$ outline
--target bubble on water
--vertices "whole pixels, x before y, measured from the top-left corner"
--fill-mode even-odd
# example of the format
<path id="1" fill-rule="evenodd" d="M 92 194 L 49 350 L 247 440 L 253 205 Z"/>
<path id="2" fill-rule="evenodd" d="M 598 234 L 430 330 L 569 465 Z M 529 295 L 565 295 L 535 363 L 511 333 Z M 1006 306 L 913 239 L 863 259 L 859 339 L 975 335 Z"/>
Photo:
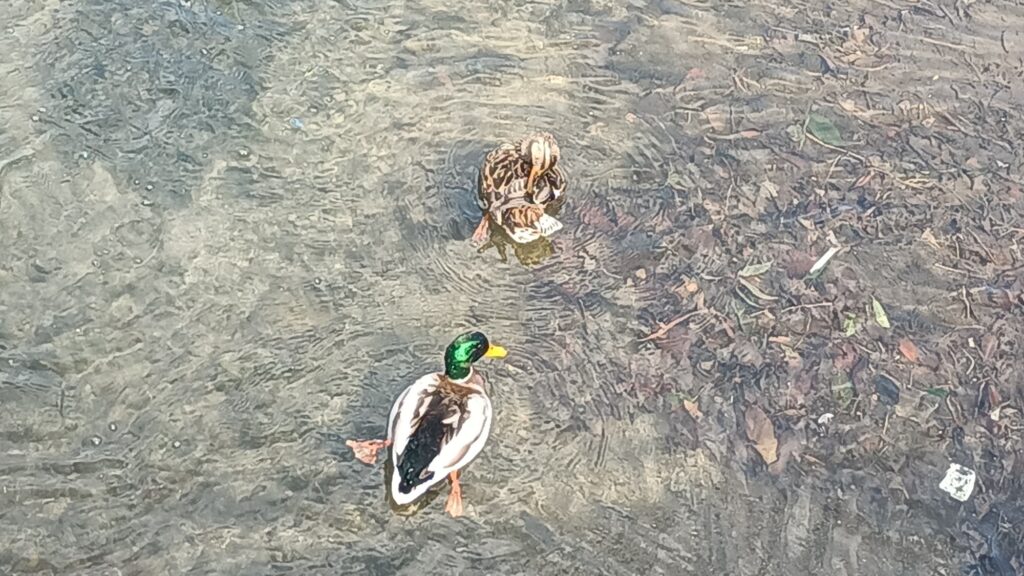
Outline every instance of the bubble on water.
<path id="1" fill-rule="evenodd" d="M 90 438 L 90 442 L 92 445 L 97 447 L 101 445 L 103 441 L 101 437 L 97 435 Z"/>

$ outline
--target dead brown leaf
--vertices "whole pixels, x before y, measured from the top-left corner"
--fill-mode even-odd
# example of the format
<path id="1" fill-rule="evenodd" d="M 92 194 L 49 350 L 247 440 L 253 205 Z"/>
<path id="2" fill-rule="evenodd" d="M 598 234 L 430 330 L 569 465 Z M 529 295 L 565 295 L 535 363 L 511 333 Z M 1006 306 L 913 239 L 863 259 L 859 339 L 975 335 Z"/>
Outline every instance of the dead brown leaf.
<path id="1" fill-rule="evenodd" d="M 835 356 L 833 360 L 833 364 L 836 370 L 847 373 L 851 372 L 852 368 L 858 360 L 859 356 L 855 348 L 850 343 L 844 343 L 841 348 L 841 349 Z"/>
<path id="2" fill-rule="evenodd" d="M 684 408 L 695 420 L 699 421 L 702 419 L 703 415 L 699 408 L 698 403 L 685 399 L 684 398 L 683 403 Z"/>
<path id="3" fill-rule="evenodd" d="M 853 185 L 852 188 L 859 188 L 868 184 L 874 176 L 874 172 L 869 171 L 858 178 Z"/>
<path id="4" fill-rule="evenodd" d="M 983 360 L 988 361 L 993 357 L 993 354 L 999 342 L 997 337 L 991 334 L 987 334 L 982 337 L 982 356 Z"/>
<path id="5" fill-rule="evenodd" d="M 685 300 L 700 290 L 700 287 L 698 283 L 692 280 L 688 280 L 673 289 L 673 292 L 682 299 Z"/>
<path id="6" fill-rule="evenodd" d="M 919 356 L 919 350 L 915 343 L 908 338 L 902 338 L 899 343 L 899 350 L 907 360 L 913 363 L 917 363 Z"/>
<path id="7" fill-rule="evenodd" d="M 934 248 L 940 249 L 941 247 L 933 233 L 931 229 L 927 228 L 921 235 L 921 239 L 923 240 Z"/>
<path id="8" fill-rule="evenodd" d="M 746 432 L 749 440 L 754 443 L 755 448 L 767 464 L 771 464 L 777 460 L 778 441 L 776 437 L 773 424 L 769 418 L 762 409 L 756 406 L 750 406 L 745 413 Z"/>
<path id="9" fill-rule="evenodd" d="M 711 129 L 716 132 L 721 132 L 725 130 L 727 126 L 727 115 L 724 110 L 720 109 L 717 106 L 704 110 L 704 115 Z"/>

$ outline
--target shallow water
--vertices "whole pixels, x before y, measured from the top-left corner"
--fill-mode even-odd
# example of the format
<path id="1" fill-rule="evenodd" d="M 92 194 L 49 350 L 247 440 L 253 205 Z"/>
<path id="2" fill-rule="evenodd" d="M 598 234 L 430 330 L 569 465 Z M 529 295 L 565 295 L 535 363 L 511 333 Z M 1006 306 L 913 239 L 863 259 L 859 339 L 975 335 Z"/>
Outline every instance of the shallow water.
<path id="1" fill-rule="evenodd" d="M 968 515 L 934 488 L 946 464 L 941 448 L 920 439 L 876 458 L 845 452 L 798 425 L 791 430 L 819 449 L 818 462 L 768 472 L 746 444 L 740 405 L 777 390 L 729 363 L 711 335 L 690 348 L 702 326 L 662 347 L 637 340 L 693 305 L 672 290 L 693 277 L 705 282 L 796 245 L 816 257 L 828 244 L 805 239 L 793 218 L 849 215 L 858 198 L 818 190 L 830 157 L 781 193 L 819 197 L 767 205 L 751 191 L 785 164 L 738 140 L 706 139 L 709 117 L 724 135 L 774 127 L 767 150 L 804 155 L 783 129 L 804 119 L 810 95 L 828 94 L 797 44 L 764 45 L 778 31 L 821 33 L 821 22 L 793 7 L 687 2 L 210 1 L 14 0 L 0 14 L 0 283 L 0 572 L 51 574 L 956 574 L 977 550 L 957 527 Z M 384 503 L 381 468 L 355 462 L 344 440 L 380 436 L 391 400 L 410 381 L 440 365 L 442 349 L 456 333 L 479 327 L 512 352 L 506 361 L 484 363 L 497 415 L 491 441 L 465 477 L 466 518 L 448 519 L 439 500 L 411 518 L 393 514 Z M 549 246 L 476 252 L 467 241 L 476 223 L 475 170 L 489 146 L 539 127 L 557 135 L 572 181 L 560 231 Z M 910 265 L 880 266 L 931 299 L 956 286 Z M 906 51 L 898 69 L 875 83 L 926 75 L 930 54 Z M 888 258 L 883 241 L 851 257 L 867 268 Z M 677 397 L 699 398 L 705 418 L 699 423 L 677 410 Z M 986 147 L 981 158 L 1020 166 L 1020 153 Z M 857 22 L 857 11 L 831 14 L 834 28 Z M 1011 107 L 1018 81 L 988 104 Z M 827 382 L 807 403 L 829 410 Z M 901 281 L 871 287 L 894 302 Z M 1015 31 L 1022 11 L 999 5 Z M 824 343 L 810 340 L 805 357 L 821 356 Z M 736 253 L 719 249 L 730 238 L 742 238 Z M 896 22 L 875 25 L 900 39 Z M 898 11 L 871 3 L 886 19 Z"/>

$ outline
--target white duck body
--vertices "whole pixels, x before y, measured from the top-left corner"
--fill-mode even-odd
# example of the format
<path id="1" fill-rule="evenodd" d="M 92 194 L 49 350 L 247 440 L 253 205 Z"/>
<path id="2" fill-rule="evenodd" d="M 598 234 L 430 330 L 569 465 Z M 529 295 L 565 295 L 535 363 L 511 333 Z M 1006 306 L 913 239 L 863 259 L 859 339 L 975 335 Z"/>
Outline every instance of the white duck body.
<path id="1" fill-rule="evenodd" d="M 449 380 L 442 372 L 424 375 L 403 391 L 394 404 L 389 417 L 388 438 L 391 442 L 391 461 L 394 468 L 389 489 L 391 498 L 399 507 L 411 504 L 448 477 L 450 473 L 462 469 L 478 456 L 488 439 L 492 421 L 492 407 L 484 387 L 484 380 L 474 369 L 464 380 Z"/>

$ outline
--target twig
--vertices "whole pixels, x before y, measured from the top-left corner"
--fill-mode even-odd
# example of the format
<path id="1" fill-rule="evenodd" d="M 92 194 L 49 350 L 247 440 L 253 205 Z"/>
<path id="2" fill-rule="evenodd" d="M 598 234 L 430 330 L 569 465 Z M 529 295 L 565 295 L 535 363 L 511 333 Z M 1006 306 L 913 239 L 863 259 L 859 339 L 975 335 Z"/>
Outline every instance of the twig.
<path id="1" fill-rule="evenodd" d="M 670 330 L 682 322 L 687 320 L 692 317 L 707 312 L 707 310 L 696 310 L 676 318 L 665 324 L 658 322 L 659 329 L 653 332 L 649 335 L 636 341 L 643 342 L 658 339 L 664 337 L 667 333 Z"/>
<path id="2" fill-rule="evenodd" d="M 870 170 L 876 172 L 884 174 L 895 180 L 908 188 L 920 190 L 928 188 L 911 180 L 906 180 L 887 170 L 872 165 L 868 163 L 866 158 L 856 153 L 838 146 L 831 145 L 819 139 L 812 134 L 805 131 L 804 136 L 811 141 L 831 150 L 843 153 L 860 161 Z M 926 182 L 932 182 L 924 178 L 917 178 L 916 180 Z"/>
<path id="3" fill-rule="evenodd" d="M 832 302 L 821 302 L 823 303 L 804 304 L 796 305 L 781 309 L 780 313 L 797 310 L 804 309 L 824 307 L 830 307 L 834 305 Z"/>
<path id="4" fill-rule="evenodd" d="M 917 37 L 912 37 L 927 43 L 939 46 L 964 51 L 968 51 L 972 49 L 968 47 L 963 45 L 961 45 L 937 40 L 922 36 Z"/>

